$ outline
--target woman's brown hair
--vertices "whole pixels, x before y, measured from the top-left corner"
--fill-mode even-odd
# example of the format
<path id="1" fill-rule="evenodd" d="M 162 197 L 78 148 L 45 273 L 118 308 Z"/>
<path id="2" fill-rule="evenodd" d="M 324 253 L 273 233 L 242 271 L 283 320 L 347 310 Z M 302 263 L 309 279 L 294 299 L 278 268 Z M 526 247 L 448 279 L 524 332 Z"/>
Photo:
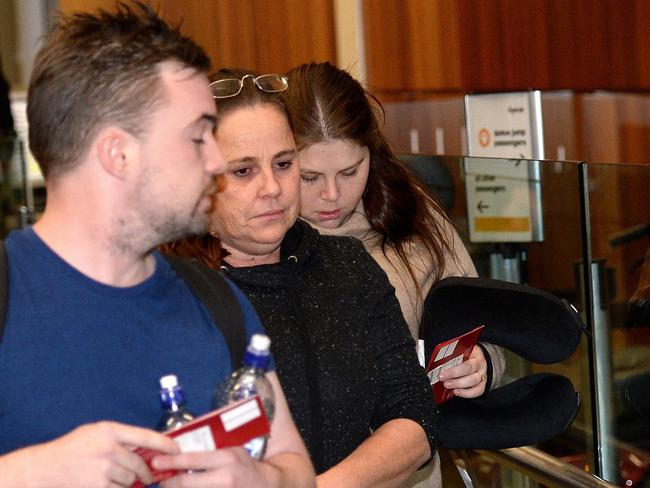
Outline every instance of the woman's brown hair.
<path id="1" fill-rule="evenodd" d="M 372 229 L 382 236 L 381 245 L 385 255 L 387 246 L 392 248 L 406 267 L 413 281 L 417 283 L 413 269 L 408 257 L 408 243 L 418 239 L 426 248 L 435 266 L 435 279 L 439 280 L 443 273 L 445 254 L 454 255 L 443 228 L 443 223 L 450 223 L 440 205 L 427 188 L 394 154 L 381 131 L 378 120 L 381 114 L 383 120 L 383 109 L 379 101 L 369 93 L 348 73 L 328 63 L 309 63 L 290 70 L 287 74 L 289 78 L 289 87 L 282 95 L 289 112 L 298 151 L 317 143 L 340 140 L 349 140 L 369 149 L 370 161 L 368 181 L 362 199 L 366 215 Z"/>

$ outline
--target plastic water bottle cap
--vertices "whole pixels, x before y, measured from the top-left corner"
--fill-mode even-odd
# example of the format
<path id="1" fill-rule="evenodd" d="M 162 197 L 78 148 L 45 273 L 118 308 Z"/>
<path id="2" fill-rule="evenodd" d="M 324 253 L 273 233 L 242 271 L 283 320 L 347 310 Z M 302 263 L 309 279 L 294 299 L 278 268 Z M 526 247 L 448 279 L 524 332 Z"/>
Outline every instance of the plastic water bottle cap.
<path id="1" fill-rule="evenodd" d="M 268 350 L 270 347 L 270 343 L 271 343 L 270 339 L 267 335 L 261 334 L 254 334 L 251 339 L 250 343 L 252 347 L 258 350 Z"/>
<path id="2" fill-rule="evenodd" d="M 178 381 L 176 375 L 171 374 L 173 375 L 168 375 L 161 377 L 159 381 L 160 383 L 161 388 L 170 389 L 175 387 L 178 386 Z"/>
<path id="3" fill-rule="evenodd" d="M 251 339 L 250 343 L 253 348 L 259 351 L 265 351 L 269 350 L 271 341 L 269 337 L 263 334 L 254 334 Z"/>

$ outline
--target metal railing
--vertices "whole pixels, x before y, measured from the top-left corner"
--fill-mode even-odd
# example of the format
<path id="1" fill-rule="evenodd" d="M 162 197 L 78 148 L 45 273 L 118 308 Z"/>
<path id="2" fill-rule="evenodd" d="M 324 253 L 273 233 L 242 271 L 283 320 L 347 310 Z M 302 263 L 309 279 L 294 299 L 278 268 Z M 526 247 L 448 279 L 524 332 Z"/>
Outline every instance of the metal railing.
<path id="1" fill-rule="evenodd" d="M 476 451 L 482 455 L 527 477 L 550 488 L 569 488 L 616 487 L 616 485 L 603 480 L 573 465 L 559 459 L 534 447 L 521 447 L 494 451 Z"/>

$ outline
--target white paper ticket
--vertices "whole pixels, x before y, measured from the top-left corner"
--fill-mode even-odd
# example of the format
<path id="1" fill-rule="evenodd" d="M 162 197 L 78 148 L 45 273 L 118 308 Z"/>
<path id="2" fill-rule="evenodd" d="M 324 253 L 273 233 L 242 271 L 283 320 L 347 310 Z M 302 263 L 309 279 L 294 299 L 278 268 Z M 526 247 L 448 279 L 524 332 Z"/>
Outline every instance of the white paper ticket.
<path id="1" fill-rule="evenodd" d="M 222 414 L 221 417 L 226 432 L 229 432 L 261 416 L 261 413 L 257 401 L 253 400 L 247 402 Z"/>
<path id="2" fill-rule="evenodd" d="M 185 453 L 190 452 L 198 452 L 211 451 L 216 449 L 216 445 L 211 431 L 209 426 L 204 426 L 179 435 L 173 439 L 180 445 L 181 452 Z"/>
<path id="3" fill-rule="evenodd" d="M 428 372 L 428 375 L 431 386 L 439 381 L 439 374 L 443 371 L 453 367 L 463 362 L 463 355 L 460 355 L 448 361 Z"/>
<path id="4" fill-rule="evenodd" d="M 451 343 L 441 348 L 436 357 L 433 361 L 438 361 L 453 354 L 459 342 L 459 340 L 457 339 Z"/>

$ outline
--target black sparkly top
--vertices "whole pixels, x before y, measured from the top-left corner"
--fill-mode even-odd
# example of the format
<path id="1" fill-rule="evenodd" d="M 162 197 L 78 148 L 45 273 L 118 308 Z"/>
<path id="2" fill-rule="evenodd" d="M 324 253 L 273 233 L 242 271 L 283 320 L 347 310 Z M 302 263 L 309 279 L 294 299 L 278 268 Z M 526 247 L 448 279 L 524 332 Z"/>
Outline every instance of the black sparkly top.
<path id="1" fill-rule="evenodd" d="M 280 264 L 238 268 L 226 267 L 228 276 L 243 290 L 257 311 L 271 339 L 276 368 L 292 414 L 306 444 L 317 472 L 322 473 L 345 458 L 378 428 L 389 420 L 403 418 L 414 420 L 425 430 L 433 453 L 435 449 L 437 413 L 427 378 L 417 360 L 414 343 L 386 275 L 355 238 L 322 236 L 300 219 L 288 232 L 282 244 Z"/>

